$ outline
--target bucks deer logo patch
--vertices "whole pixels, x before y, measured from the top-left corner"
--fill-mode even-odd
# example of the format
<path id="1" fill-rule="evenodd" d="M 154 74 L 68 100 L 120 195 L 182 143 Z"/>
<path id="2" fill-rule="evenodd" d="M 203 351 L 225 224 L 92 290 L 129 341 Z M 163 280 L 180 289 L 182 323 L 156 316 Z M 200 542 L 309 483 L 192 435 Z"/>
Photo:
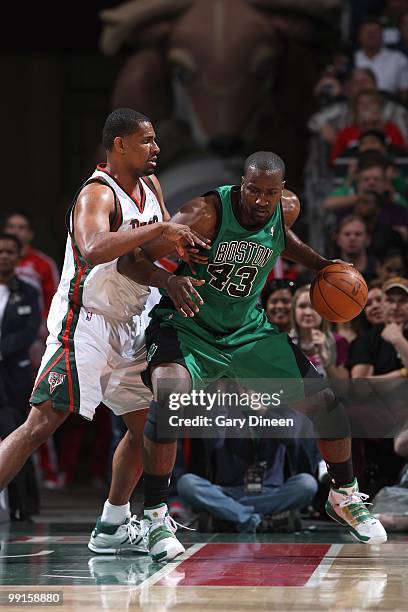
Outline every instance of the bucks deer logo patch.
<path id="1" fill-rule="evenodd" d="M 50 388 L 50 393 L 52 394 L 56 387 L 64 382 L 66 375 L 64 374 L 59 373 L 55 372 L 50 372 L 49 377 L 48 375 L 48 380 Z"/>

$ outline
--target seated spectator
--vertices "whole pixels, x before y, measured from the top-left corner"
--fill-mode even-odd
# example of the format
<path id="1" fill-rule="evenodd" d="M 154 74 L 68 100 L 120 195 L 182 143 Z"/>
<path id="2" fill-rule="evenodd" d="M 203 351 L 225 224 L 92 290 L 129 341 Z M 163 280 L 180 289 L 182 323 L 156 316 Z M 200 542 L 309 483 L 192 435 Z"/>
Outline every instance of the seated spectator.
<path id="1" fill-rule="evenodd" d="M 384 200 L 383 195 L 373 191 L 359 194 L 359 198 L 354 207 L 354 213 L 364 221 L 369 238 L 369 246 L 368 251 L 377 257 L 381 256 L 393 247 L 404 249 L 406 244 L 408 221 L 408 210 L 404 207 L 394 204 L 387 204 Z"/>
<path id="2" fill-rule="evenodd" d="M 314 477 L 309 474 L 297 474 L 285 479 L 285 466 L 286 444 L 278 440 L 263 437 L 263 432 L 251 427 L 253 438 L 231 438 L 220 440 L 207 440 L 208 444 L 213 444 L 213 476 L 208 479 L 192 473 L 186 473 L 178 480 L 177 487 L 181 500 L 190 505 L 194 511 L 204 511 L 212 517 L 226 522 L 236 531 L 243 533 L 265 532 L 277 530 L 293 531 L 299 526 L 293 512 L 308 506 L 317 491 L 317 483 Z M 265 417 L 269 416 L 269 411 L 276 416 L 276 412 L 267 409 Z"/>
<path id="3" fill-rule="evenodd" d="M 388 49 L 383 47 L 382 38 L 382 28 L 380 23 L 375 21 L 365 21 L 360 26 L 358 39 L 359 41 L 359 48 L 355 54 L 355 65 L 360 68 L 368 68 L 372 69 L 376 76 L 379 89 L 394 95 L 398 96 L 405 102 L 408 92 L 408 60 L 401 52 Z"/>
<path id="4" fill-rule="evenodd" d="M 350 79 L 346 82 L 344 87 L 345 99 L 338 99 L 311 116 L 308 123 L 308 128 L 313 134 L 318 135 L 328 144 L 333 145 L 338 132 L 353 123 L 353 114 L 354 102 L 357 96 L 363 91 L 374 91 L 378 93 L 376 75 L 368 68 L 355 68 L 352 73 Z M 383 122 L 392 122 L 398 127 L 403 136 L 405 141 L 408 141 L 408 112 L 403 105 L 399 104 L 392 100 L 388 99 L 383 95 L 381 97 L 381 114 Z"/>
<path id="5" fill-rule="evenodd" d="M 367 283 L 375 278 L 377 260 L 373 255 L 368 252 L 369 238 L 365 225 L 362 219 L 356 215 L 349 215 L 340 221 L 335 242 L 338 249 L 339 258 L 354 265 L 357 270 L 362 273 Z"/>
<path id="6" fill-rule="evenodd" d="M 295 290 L 295 285 L 294 281 L 283 279 L 276 279 L 267 284 L 262 292 L 262 306 L 266 311 L 269 320 L 277 326 L 280 331 L 289 333 L 292 327 L 291 317 L 292 303 L 292 297 Z"/>
<path id="7" fill-rule="evenodd" d="M 387 168 L 386 170 L 387 178 L 392 181 L 395 189 L 402 195 L 407 194 L 408 190 L 408 183 L 403 173 L 407 173 L 408 161 L 408 150 L 395 147 L 390 144 L 385 133 L 379 130 L 367 130 L 362 133 L 358 141 L 348 146 L 336 159 L 334 165 L 335 176 L 334 181 L 336 184 L 341 183 L 347 178 L 352 179 L 359 160 L 366 158 L 370 159 L 365 153 L 377 152 L 379 154 L 378 159 L 382 156 L 383 160 L 387 160 Z M 371 159 L 376 159 L 372 154 Z"/>
<path id="8" fill-rule="evenodd" d="M 309 293 L 310 285 L 305 285 L 297 290 L 293 297 L 292 310 L 292 316 L 293 328 L 290 335 L 295 342 L 322 376 L 334 378 L 348 378 L 348 373 L 344 365 L 347 357 L 348 343 L 343 337 L 333 334 L 330 330 L 330 323 L 322 318 L 314 309 L 311 303 Z"/>
<path id="9" fill-rule="evenodd" d="M 372 152 L 366 152 L 358 158 L 357 168 L 355 174 L 350 176 L 347 182 L 335 189 L 323 202 L 323 207 L 326 211 L 335 213 L 337 221 L 341 220 L 344 216 L 353 212 L 355 206 L 359 201 L 361 194 L 371 191 L 381 194 L 385 205 L 393 204 L 399 206 L 406 206 L 407 202 L 395 188 L 390 180 L 387 176 L 388 161 L 379 154 Z M 400 209 L 392 208 L 393 214 Z"/>
<path id="10" fill-rule="evenodd" d="M 355 146 L 357 142 L 363 133 L 368 130 L 376 130 L 382 132 L 387 138 L 389 144 L 401 148 L 405 146 L 405 142 L 404 137 L 397 126 L 392 122 L 384 122 L 382 115 L 382 103 L 380 95 L 374 91 L 362 91 L 354 101 L 354 105 L 353 122 L 338 132 L 331 151 L 330 158 L 332 165 L 338 156 L 342 154 L 346 147 Z"/>
<path id="11" fill-rule="evenodd" d="M 401 37 L 401 20 L 408 9 L 408 0 L 386 0 L 384 9 L 380 19 L 383 29 L 383 42 L 387 47 L 403 51 L 397 47 Z"/>
<path id="12" fill-rule="evenodd" d="M 408 279 L 400 277 L 393 277 L 383 284 L 383 295 L 382 304 L 384 315 L 384 323 L 375 326 L 368 331 L 361 334 L 351 346 L 348 361 L 351 371 L 352 378 L 400 378 L 407 377 L 408 355 Z"/>
<path id="13" fill-rule="evenodd" d="M 383 297 L 382 284 L 380 280 L 376 279 L 369 284 L 366 305 L 359 319 L 359 323 L 360 331 L 366 331 L 377 325 L 384 323 Z"/>
<path id="14" fill-rule="evenodd" d="M 408 272 L 408 271 L 405 259 L 403 255 L 403 251 L 397 248 L 392 248 L 383 255 L 378 258 L 376 269 L 376 273 L 379 280 L 383 284 L 388 280 L 396 276 L 406 277 Z"/>
<path id="15" fill-rule="evenodd" d="M 16 276 L 15 269 L 21 253 L 21 244 L 16 236 L 4 233 L 0 237 L 0 384 L 2 395 L 0 410 L 2 414 L 1 423 L 1 435 L 6 436 L 25 421 L 29 407 L 29 398 L 31 393 L 33 376 L 29 355 L 29 350 L 37 335 L 41 320 L 37 290 Z M 11 487 L 10 502 L 12 518 L 20 519 L 27 518 L 38 510 L 38 497 L 33 465 L 30 459 L 16 480 L 16 488 Z M 6 419 L 5 409 L 9 411 Z M 13 492 L 19 494 L 13 496 Z"/>

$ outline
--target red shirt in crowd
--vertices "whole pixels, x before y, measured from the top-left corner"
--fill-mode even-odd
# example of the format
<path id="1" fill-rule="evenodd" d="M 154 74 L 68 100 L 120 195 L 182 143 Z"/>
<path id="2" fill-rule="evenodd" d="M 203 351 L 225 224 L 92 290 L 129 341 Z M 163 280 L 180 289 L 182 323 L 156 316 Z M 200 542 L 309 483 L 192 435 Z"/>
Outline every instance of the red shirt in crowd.
<path id="1" fill-rule="evenodd" d="M 356 125 L 351 125 L 339 131 L 331 151 L 330 158 L 332 164 L 338 156 L 348 147 L 356 143 L 362 135 L 362 131 L 360 127 Z M 388 140 L 388 144 L 393 145 L 400 148 L 405 146 L 404 138 L 397 125 L 392 122 L 387 122 L 384 126 L 384 131 Z"/>

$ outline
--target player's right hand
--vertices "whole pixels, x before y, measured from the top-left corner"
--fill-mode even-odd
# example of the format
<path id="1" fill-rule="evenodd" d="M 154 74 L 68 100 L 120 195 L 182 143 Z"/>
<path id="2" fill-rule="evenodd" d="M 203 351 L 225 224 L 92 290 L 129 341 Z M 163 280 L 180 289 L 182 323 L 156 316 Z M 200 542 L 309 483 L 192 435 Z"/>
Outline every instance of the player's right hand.
<path id="1" fill-rule="evenodd" d="M 202 298 L 194 288 L 194 286 L 202 286 L 205 282 L 205 280 L 199 280 L 192 277 L 184 276 L 171 275 L 167 281 L 166 288 L 168 294 L 178 312 L 179 312 L 185 317 L 194 317 L 195 313 L 199 313 L 199 305 L 203 304 Z"/>
<path id="2" fill-rule="evenodd" d="M 163 228 L 162 237 L 176 244 L 176 249 L 180 257 L 183 257 L 185 253 L 184 247 L 188 244 L 192 246 L 197 245 L 203 248 L 210 249 L 210 240 L 200 235 L 196 232 L 190 229 L 190 227 L 186 225 L 171 222 L 163 223 Z"/>

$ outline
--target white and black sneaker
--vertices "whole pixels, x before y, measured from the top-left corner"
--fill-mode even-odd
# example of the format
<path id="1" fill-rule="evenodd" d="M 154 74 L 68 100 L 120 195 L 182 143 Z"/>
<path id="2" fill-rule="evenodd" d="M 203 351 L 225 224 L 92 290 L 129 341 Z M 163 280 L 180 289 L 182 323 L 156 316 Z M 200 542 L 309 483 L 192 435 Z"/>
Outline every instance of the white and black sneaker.
<path id="1" fill-rule="evenodd" d="M 134 515 L 126 518 L 120 525 L 102 522 L 99 517 L 93 530 L 87 547 L 94 553 L 104 554 L 137 553 L 148 553 L 144 538 L 141 533 L 140 523 Z"/>

